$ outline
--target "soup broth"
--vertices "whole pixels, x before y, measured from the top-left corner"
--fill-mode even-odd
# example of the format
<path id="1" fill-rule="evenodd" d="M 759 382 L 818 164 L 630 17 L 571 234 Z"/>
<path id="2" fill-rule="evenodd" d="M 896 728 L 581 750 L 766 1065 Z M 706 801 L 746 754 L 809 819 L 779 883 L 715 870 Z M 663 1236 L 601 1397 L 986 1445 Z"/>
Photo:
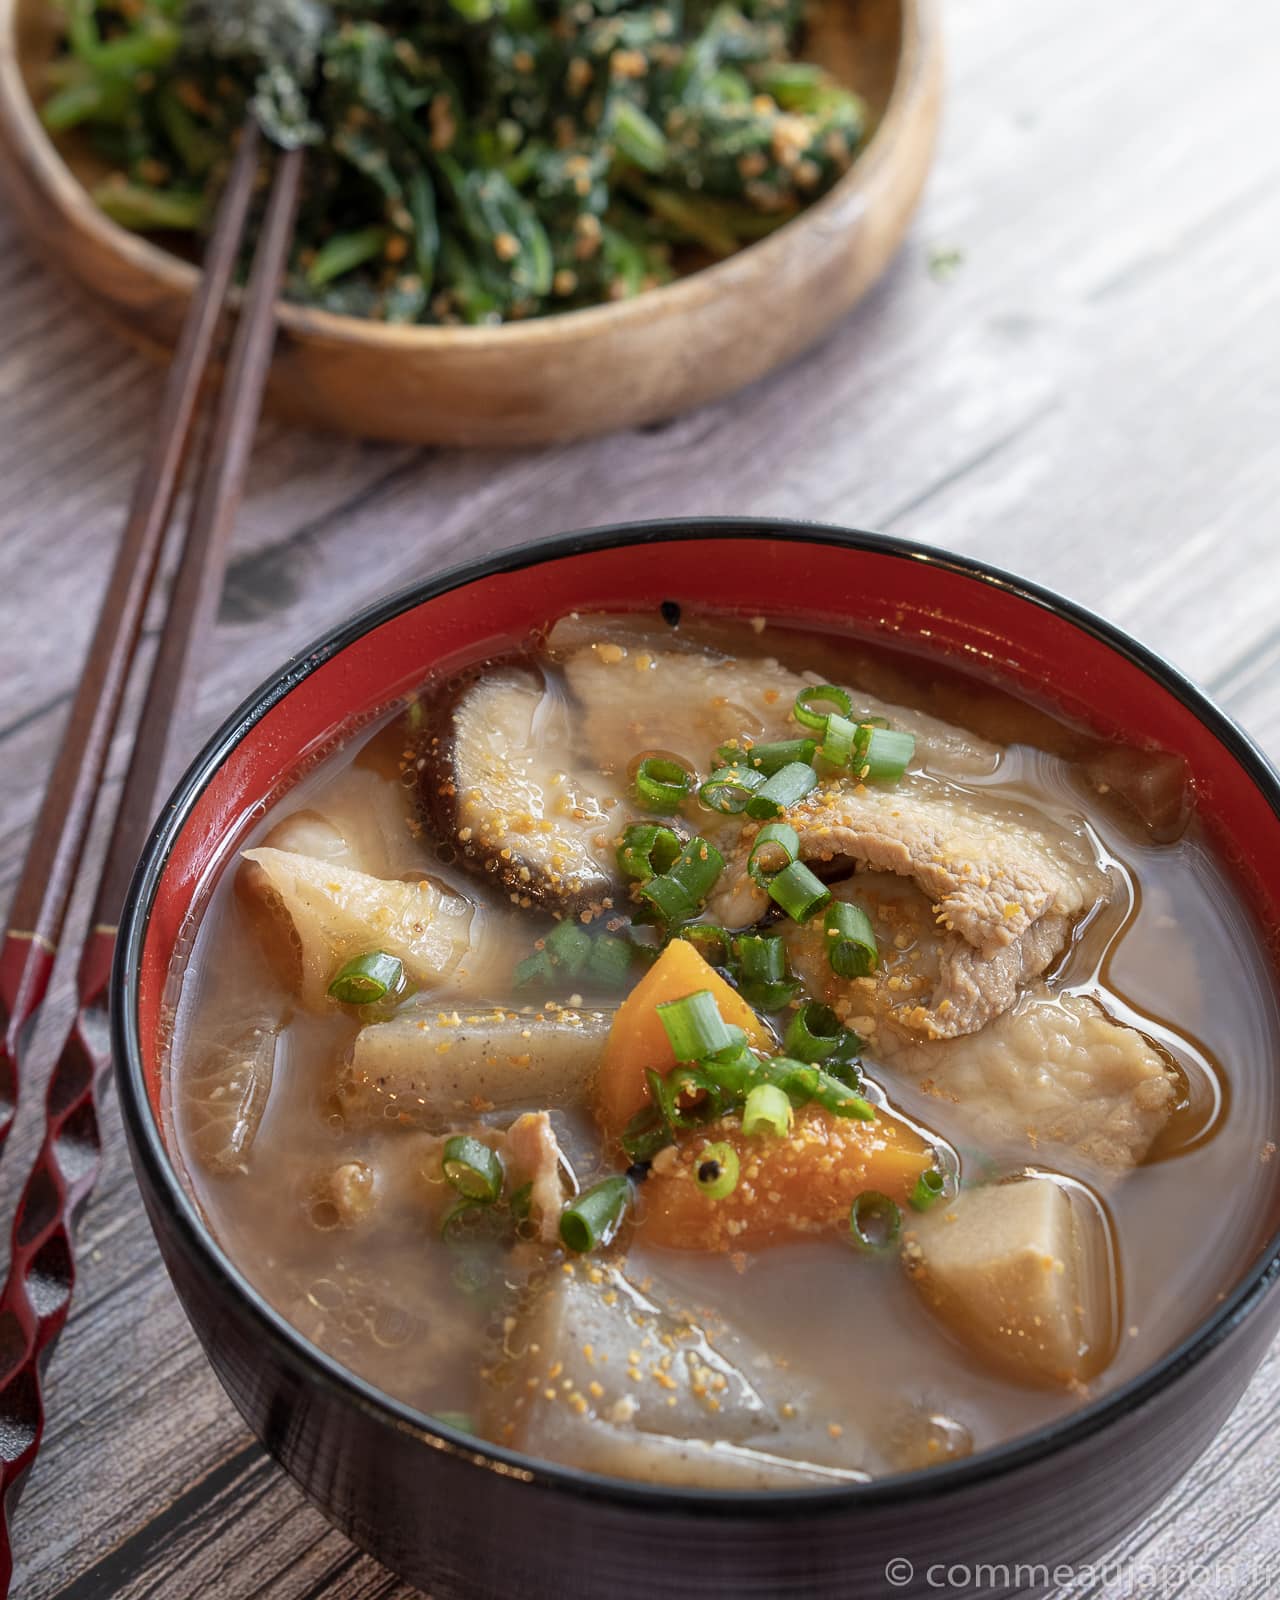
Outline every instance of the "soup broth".
<path id="1" fill-rule="evenodd" d="M 229 1257 L 302 1335 L 391 1396 L 495 1443 L 589 1470 L 656 1481 L 755 1488 L 850 1481 L 958 1458 L 1036 1428 L 1133 1377 L 1185 1337 L 1257 1255 L 1274 1213 L 1276 998 L 1257 928 L 1206 839 L 1178 761 L 1105 744 L 988 684 L 851 639 L 799 634 L 758 619 L 661 616 L 566 616 L 519 654 L 433 684 L 297 778 L 214 886 L 179 972 L 168 1107 L 196 1198 Z"/>

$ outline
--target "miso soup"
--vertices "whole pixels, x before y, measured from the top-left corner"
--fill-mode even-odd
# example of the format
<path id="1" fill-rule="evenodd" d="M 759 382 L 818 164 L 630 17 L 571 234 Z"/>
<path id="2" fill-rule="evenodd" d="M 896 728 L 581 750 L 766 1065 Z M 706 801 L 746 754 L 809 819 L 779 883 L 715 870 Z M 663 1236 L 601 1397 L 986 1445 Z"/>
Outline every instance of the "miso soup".
<path id="1" fill-rule="evenodd" d="M 169 1108 L 198 1200 L 230 1258 L 305 1337 L 391 1396 L 498 1445 L 604 1474 L 679 1484 L 754 1488 L 847 1482 L 955 1459 L 1038 1427 L 1132 1377 L 1187 1335 L 1257 1254 L 1272 1220 L 1278 1007 L 1252 916 L 1207 843 L 1179 760 L 1105 744 L 988 684 L 855 640 L 664 609 L 664 615 L 564 616 L 515 654 L 433 683 L 297 777 L 213 889 L 180 972 Z"/>

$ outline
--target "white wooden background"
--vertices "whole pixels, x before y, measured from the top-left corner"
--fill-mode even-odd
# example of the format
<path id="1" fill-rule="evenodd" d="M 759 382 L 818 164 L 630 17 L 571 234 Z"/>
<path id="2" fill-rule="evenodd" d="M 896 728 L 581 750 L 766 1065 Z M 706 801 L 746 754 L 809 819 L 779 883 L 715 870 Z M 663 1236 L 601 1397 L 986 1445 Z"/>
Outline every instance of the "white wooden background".
<path id="1" fill-rule="evenodd" d="M 1277 756 L 1280 748 L 1280 4 L 1275 0 L 949 0 L 950 97 L 940 160 L 909 243 L 888 279 L 818 351 L 734 399 L 660 427 L 557 450 L 469 454 L 377 447 L 265 425 L 188 750 L 287 653 L 371 598 L 462 556 L 570 527 L 630 517 L 727 512 L 811 516 L 899 533 L 1002 563 L 1091 605 L 1137 634 L 1199 679 Z M 113 1100 L 105 1109 L 106 1171 L 82 1232 L 83 1271 L 73 1314 L 51 1370 L 49 1436 L 19 1513 L 17 1594 L 34 1600 L 391 1598 L 408 1592 L 325 1524 L 251 1440 L 205 1364 L 164 1276 L 133 1185 Z M 11 887 L 57 740 L 157 391 L 156 373 L 102 332 L 28 253 L 11 220 L 0 214 L 0 902 Z M 1265 1597 L 1280 1589 L 1276 1424 L 1280 1352 L 1274 1354 L 1208 1457 L 1120 1552 L 1138 1563 L 1124 1593 Z M 37 1135 L 38 1097 L 30 1094 L 0 1171 L 0 1216 L 7 1217 Z"/>

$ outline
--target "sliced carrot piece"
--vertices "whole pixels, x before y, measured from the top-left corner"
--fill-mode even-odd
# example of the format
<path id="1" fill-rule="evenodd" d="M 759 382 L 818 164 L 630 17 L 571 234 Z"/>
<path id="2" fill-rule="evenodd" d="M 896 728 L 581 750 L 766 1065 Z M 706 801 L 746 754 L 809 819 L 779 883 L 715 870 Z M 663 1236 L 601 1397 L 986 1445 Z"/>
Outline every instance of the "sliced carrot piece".
<path id="1" fill-rule="evenodd" d="M 799 1235 L 812 1235 L 847 1228 L 851 1204 L 863 1190 L 880 1191 L 904 1207 L 920 1173 L 933 1163 L 933 1152 L 914 1129 L 880 1109 L 874 1122 L 837 1118 L 818 1106 L 799 1110 L 787 1137 L 745 1136 L 737 1116 L 726 1117 L 659 1155 L 641 1189 L 643 1204 L 642 1239 L 647 1243 L 700 1251 L 725 1251 L 758 1247 Z M 709 1143 L 728 1142 L 739 1155 L 739 1178 L 734 1192 L 719 1201 L 708 1198 L 696 1187 L 696 1170 Z"/>
<path id="2" fill-rule="evenodd" d="M 744 1028 L 752 1045 L 765 1050 L 775 1047 L 767 1029 L 744 999 L 721 978 L 687 939 L 675 939 L 670 942 L 649 971 L 619 1007 L 606 1043 L 597 1080 L 597 1117 L 606 1134 L 617 1135 L 649 1100 L 645 1071 L 651 1068 L 664 1075 L 677 1063 L 656 1006 L 704 990 L 712 991 L 724 1022 Z"/>

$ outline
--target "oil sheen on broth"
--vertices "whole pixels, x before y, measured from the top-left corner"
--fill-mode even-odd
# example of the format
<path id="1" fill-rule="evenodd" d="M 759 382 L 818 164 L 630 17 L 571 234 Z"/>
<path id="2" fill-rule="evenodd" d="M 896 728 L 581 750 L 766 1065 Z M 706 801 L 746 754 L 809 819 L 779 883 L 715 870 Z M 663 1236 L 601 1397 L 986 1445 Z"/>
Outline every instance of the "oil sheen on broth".
<path id="1" fill-rule="evenodd" d="M 250 1280 L 308 1339 L 392 1396 L 497 1443 L 590 1470 L 667 1482 L 749 1487 L 844 1481 L 953 1459 L 1024 1432 L 1131 1378 L 1188 1333 L 1260 1248 L 1271 1208 L 1277 1006 L 1256 929 L 1204 840 L 1179 761 L 1102 744 L 990 686 L 927 662 L 742 619 L 570 615 L 528 650 L 432 686 L 297 780 L 214 888 L 182 974 L 169 1108 L 193 1187 L 219 1241 Z"/>

